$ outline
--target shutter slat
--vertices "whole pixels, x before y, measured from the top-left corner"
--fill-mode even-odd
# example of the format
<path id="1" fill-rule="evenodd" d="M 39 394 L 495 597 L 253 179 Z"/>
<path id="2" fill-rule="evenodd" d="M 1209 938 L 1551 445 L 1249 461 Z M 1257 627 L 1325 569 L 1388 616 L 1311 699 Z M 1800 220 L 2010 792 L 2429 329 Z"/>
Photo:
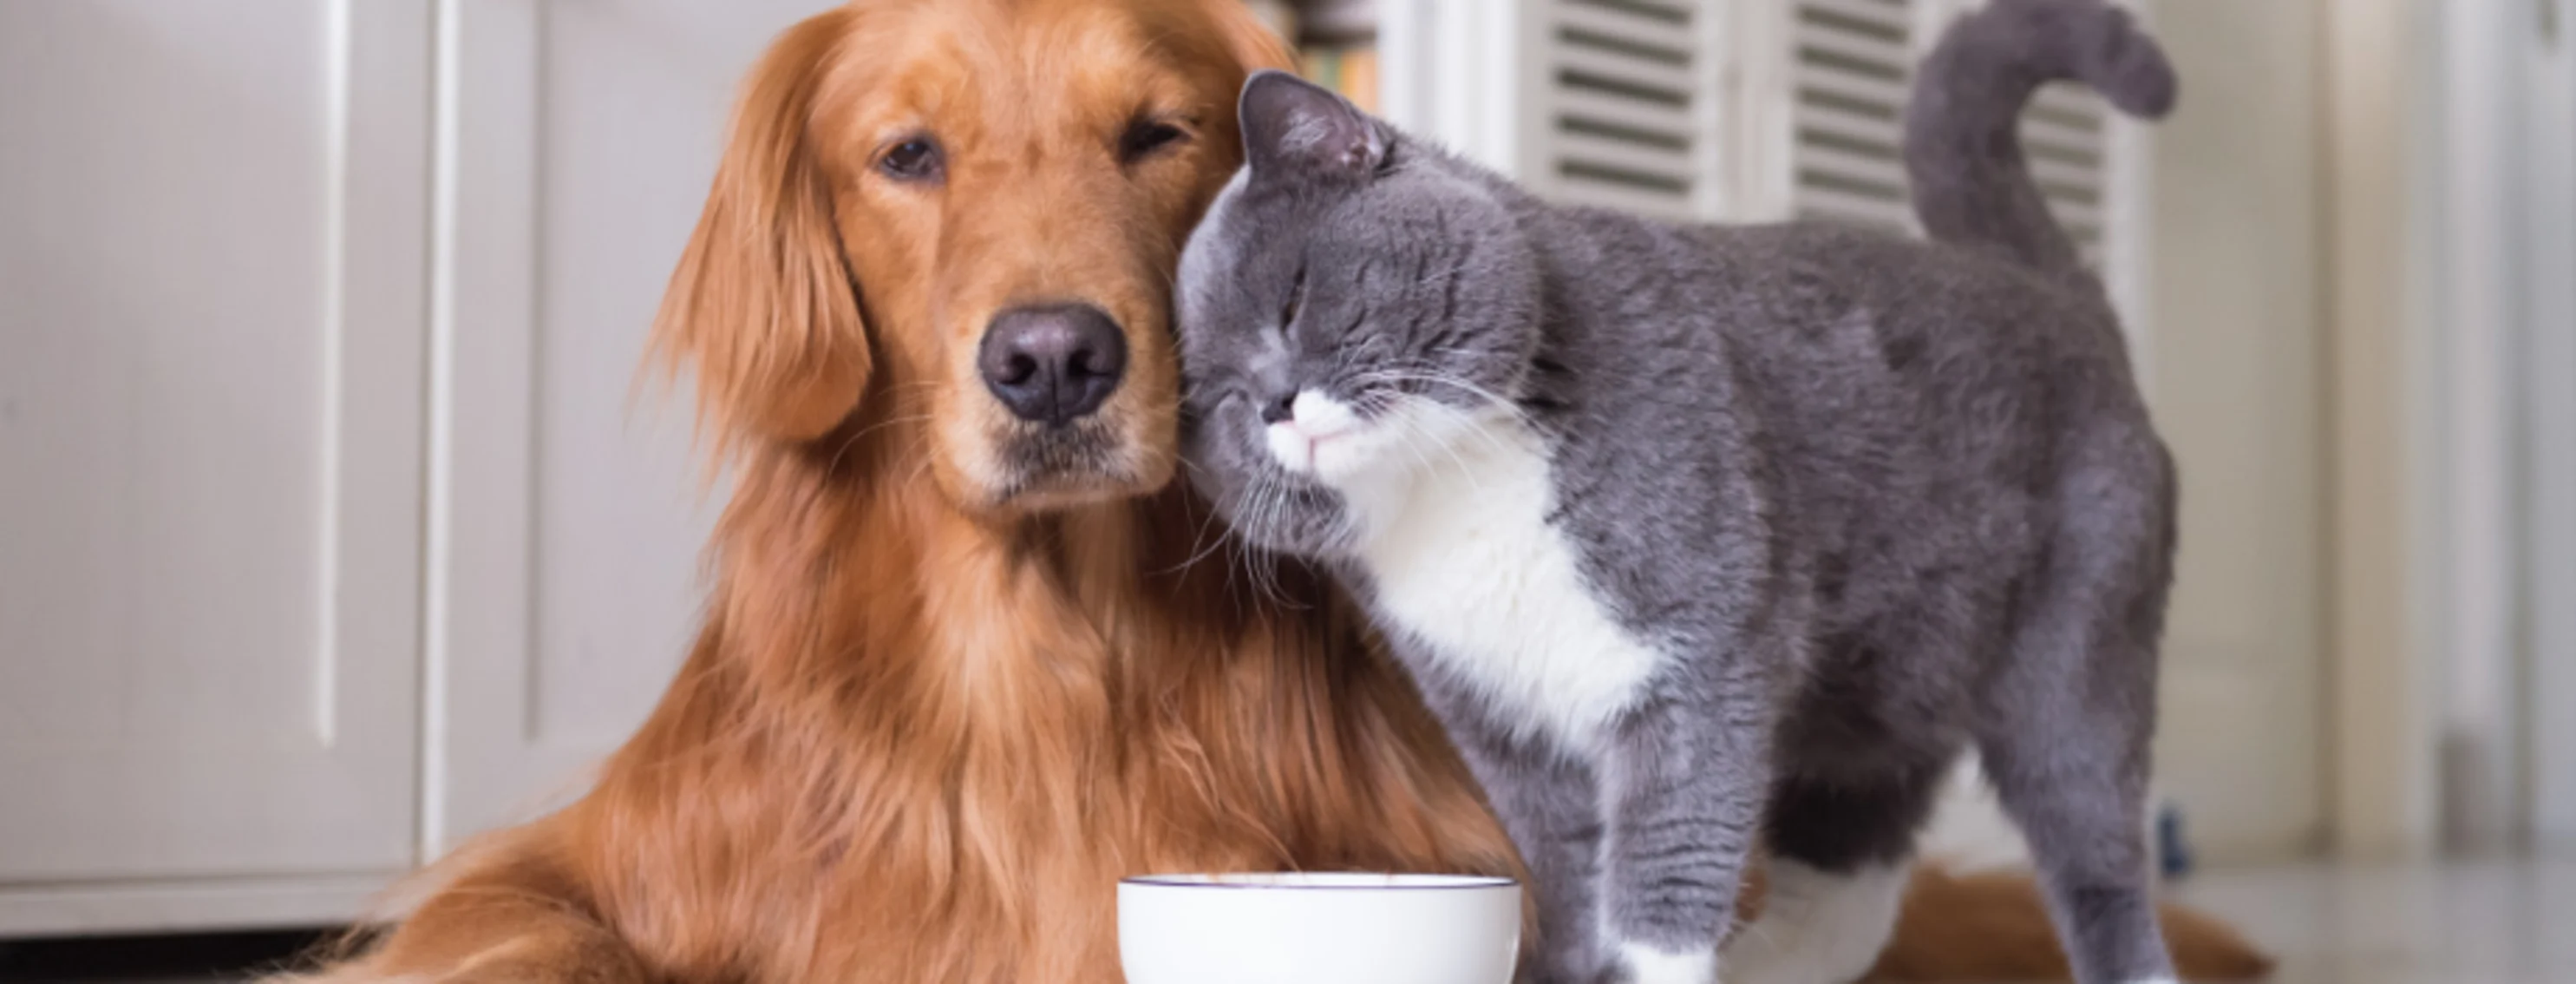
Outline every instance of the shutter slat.
<path id="1" fill-rule="evenodd" d="M 1884 67 L 1898 77 L 1904 76 L 1907 61 L 1904 44 L 1900 41 L 1882 41 L 1801 21 L 1792 29 L 1795 42 L 1801 52 L 1813 51 L 1834 55 L 1855 63 Z"/>
<path id="2" fill-rule="evenodd" d="M 2048 121 L 2025 117 L 2019 129 L 2020 138 L 2026 148 L 2040 151 L 2079 155 L 2099 162 L 2106 146 L 2104 136 L 2101 132 L 2071 129 Z"/>
<path id="3" fill-rule="evenodd" d="M 2078 85 L 2066 83 L 2058 83 L 2042 87 L 2033 98 L 2030 108 L 2044 114 L 2081 118 L 2089 121 L 2096 130 L 2104 121 L 2105 102 L 2096 94 Z"/>
<path id="4" fill-rule="evenodd" d="M 1691 158 L 1687 150 L 1677 150 L 1571 132 L 1556 133 L 1560 161 L 1604 167 L 1676 184 L 1686 190 L 1692 182 Z"/>
<path id="5" fill-rule="evenodd" d="M 1801 133 L 1820 132 L 1852 142 L 1883 148 L 1893 157 L 1901 153 L 1902 133 L 1900 128 L 1890 122 L 1862 117 L 1827 106 L 1803 106 L 1797 125 Z"/>
<path id="6" fill-rule="evenodd" d="M 1666 94 L 1686 102 L 1692 95 L 1692 74 L 1685 68 L 1629 56 L 1623 56 L 1584 46 L 1559 45 L 1555 59 L 1560 70 L 1576 71 L 1629 86 Z"/>
<path id="7" fill-rule="evenodd" d="M 1555 104 L 1562 117 L 1592 121 L 1686 139 L 1692 132 L 1691 116 L 1681 108 L 1634 100 L 1613 98 L 1581 90 L 1565 90 L 1557 94 Z"/>
<path id="8" fill-rule="evenodd" d="M 1554 20 L 1559 27 L 1576 29 L 1648 50 L 1662 52 L 1685 59 L 1689 56 L 1687 31 L 1665 21 L 1624 13 L 1608 8 L 1559 3 L 1554 6 Z"/>
<path id="9" fill-rule="evenodd" d="M 2099 230 L 2105 228 L 2102 211 L 2097 207 L 2061 198 L 2052 198 L 2046 201 L 2052 215 L 2072 234 L 2079 230 Z"/>
<path id="10" fill-rule="evenodd" d="M 1904 83 L 1837 70 L 1825 70 L 1813 65 L 1801 64 L 1793 74 L 1794 86 L 1799 89 L 1820 92 L 1858 102 L 1889 107 L 1892 113 L 1900 115 L 1909 97 Z"/>
<path id="11" fill-rule="evenodd" d="M 1854 21 L 1869 24 L 1894 33 L 1898 37 L 1904 37 L 1912 27 L 1909 12 L 1900 4 L 1892 4 L 1867 0 L 1802 0 L 1802 8 L 1826 12 Z"/>
<path id="12" fill-rule="evenodd" d="M 2097 195 L 2102 191 L 2099 185 L 2102 177 L 2100 167 L 2083 166 L 2042 158 L 2030 158 L 2030 169 L 2034 177 L 2045 189 L 2064 186 L 2084 188 Z"/>
<path id="13" fill-rule="evenodd" d="M 1652 19 L 1658 18 L 1669 23 L 1682 23 L 1688 21 L 1701 0 L 1549 0 L 1557 7 L 1632 8 L 1635 15 Z"/>
<path id="14" fill-rule="evenodd" d="M 1821 145 L 1809 145 L 1803 149 L 1798 165 L 1800 171 L 1827 175 L 1850 181 L 1891 188 L 1901 205 L 1909 186 L 1902 168 L 1893 158 L 1856 154 L 1837 147 Z"/>

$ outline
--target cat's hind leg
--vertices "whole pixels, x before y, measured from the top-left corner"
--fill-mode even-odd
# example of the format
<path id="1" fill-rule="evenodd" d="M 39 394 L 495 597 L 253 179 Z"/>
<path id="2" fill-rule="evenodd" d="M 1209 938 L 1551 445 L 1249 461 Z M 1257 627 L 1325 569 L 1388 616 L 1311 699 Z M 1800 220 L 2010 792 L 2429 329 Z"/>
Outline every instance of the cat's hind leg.
<path id="1" fill-rule="evenodd" d="M 2144 483 L 2114 479 L 2097 470 L 2067 482 L 2066 517 L 2045 569 L 2032 581 L 2002 667 L 1987 680 L 1974 726 L 1982 760 L 2005 811 L 2022 828 L 2077 980 L 2086 984 L 2141 984 L 2175 979 L 2151 895 L 2151 855 L 2143 823 L 2155 705 L 2156 651 L 2170 578 L 2171 497 Z"/>
<path id="2" fill-rule="evenodd" d="M 2091 748 L 2076 747 L 2084 742 L 2056 744 L 2028 734 L 1994 736 L 1981 746 L 2001 803 L 2023 830 L 2077 980 L 2083 984 L 2144 984 L 2174 980 L 2150 891 L 2151 857 L 2140 822 L 2145 803 L 2143 750 L 2133 754 L 2120 748 L 2132 739 L 2108 733 Z"/>
<path id="3" fill-rule="evenodd" d="M 1787 777 L 1775 784 L 1765 826 L 1769 850 L 1768 889 L 1760 918 L 1739 930 L 1722 951 L 1726 984 L 1851 984 L 1872 968 L 1893 932 L 1910 876 L 1914 841 L 1934 802 L 1942 774 L 1937 765 L 1858 780 Z"/>

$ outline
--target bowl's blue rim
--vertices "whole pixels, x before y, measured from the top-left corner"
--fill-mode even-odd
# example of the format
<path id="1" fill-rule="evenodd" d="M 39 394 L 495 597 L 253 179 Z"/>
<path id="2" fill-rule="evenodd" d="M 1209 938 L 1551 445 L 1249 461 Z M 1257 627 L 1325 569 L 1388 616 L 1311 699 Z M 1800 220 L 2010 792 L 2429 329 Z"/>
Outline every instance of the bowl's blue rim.
<path id="1" fill-rule="evenodd" d="M 1501 876 L 1417 873 L 1349 872 L 1244 872 L 1210 873 L 1202 872 L 1126 876 L 1119 884 L 1152 887 L 1234 889 L 1280 891 L 1430 891 L 1487 890 L 1520 887 L 1517 879 Z M 1289 874 L 1336 875 L 1376 875 L 1398 877 L 1427 875 L 1456 881 L 1443 883 L 1345 885 L 1236 882 L 1209 880 L 1182 881 L 1176 879 L 1216 879 L 1232 876 L 1271 876 Z"/>

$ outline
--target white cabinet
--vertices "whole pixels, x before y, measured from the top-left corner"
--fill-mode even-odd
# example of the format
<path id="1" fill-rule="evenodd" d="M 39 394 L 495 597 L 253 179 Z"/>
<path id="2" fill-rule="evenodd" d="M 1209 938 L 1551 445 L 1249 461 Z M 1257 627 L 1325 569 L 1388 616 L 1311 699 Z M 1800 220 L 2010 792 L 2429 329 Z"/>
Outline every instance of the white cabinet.
<path id="1" fill-rule="evenodd" d="M 480 0 L 0 0 L 0 935 L 322 923 L 347 918 L 392 880 L 469 832 L 526 815 L 580 786 L 584 768 L 617 745 L 664 687 L 699 617 L 698 557 L 720 489 L 702 489 L 690 443 L 688 396 L 634 386 L 654 308 L 708 188 L 735 85 L 770 37 L 826 0 L 737 3 Z"/>
<path id="2" fill-rule="evenodd" d="M 100 910 L 142 927 L 348 900 L 411 862 L 415 809 L 422 336 L 428 176 L 428 2 L 0 2 L 0 932 L 85 929 Z"/>
<path id="3" fill-rule="evenodd" d="M 638 725 L 684 655 L 700 616 L 699 556 L 723 489 L 701 483 L 687 391 L 665 394 L 639 374 L 652 317 L 711 181 L 735 87 L 770 39 L 794 21 L 831 5 L 824 0 L 713 4 L 689 0 L 541 3 L 466 2 L 449 8 L 441 30 L 453 43 L 441 73 L 455 80 L 455 116 L 440 123 L 441 156 L 453 163 L 453 196 L 437 251 L 440 280 L 433 321 L 429 630 L 425 653 L 429 716 L 424 850 L 433 854 L 473 831 L 532 814 L 582 787 L 583 772 Z"/>

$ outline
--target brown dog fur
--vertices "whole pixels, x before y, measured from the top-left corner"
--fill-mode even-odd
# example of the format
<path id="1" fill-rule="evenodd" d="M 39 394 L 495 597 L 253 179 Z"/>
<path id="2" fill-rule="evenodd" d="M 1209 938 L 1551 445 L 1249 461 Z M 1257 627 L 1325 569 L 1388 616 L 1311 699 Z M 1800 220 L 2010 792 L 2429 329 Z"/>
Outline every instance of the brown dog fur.
<path id="1" fill-rule="evenodd" d="M 737 483 L 711 549 L 717 578 L 708 620 L 685 666 L 643 728 L 608 762 L 594 791 L 560 813 L 482 838 L 430 870 L 424 901 L 371 948 L 319 975 L 325 979 L 617 984 L 666 981 L 1115 982 L 1113 885 L 1145 871 L 1327 869 L 1512 873 L 1517 860 L 1436 726 L 1326 586 L 1295 570 L 1197 562 L 1214 520 L 1172 481 L 1177 374 L 1166 321 L 1168 278 L 1185 233 L 1237 162 L 1232 99 L 1246 72 L 1287 60 L 1235 0 L 859 0 L 786 32 L 752 73 L 701 221 L 674 276 L 657 329 L 658 352 L 697 379 L 703 431 Z M 1018 427 L 978 385 L 974 345 L 993 314 L 1014 304 L 1094 304 L 1123 326 L 1131 355 L 1125 384 L 1097 416 L 1114 449 L 1086 472 L 1020 482 L 1003 450 Z M 926 133 L 947 155 L 937 186 L 892 181 L 873 167 L 888 145 Z M 1120 158 L 1120 131 L 1143 114 L 1183 126 L 1189 139 L 1141 161 Z M 1905 941 L 1954 913 L 1908 905 Z"/>
<path id="2" fill-rule="evenodd" d="M 1896 932 L 1865 981 L 1881 984 L 1945 984 L 1949 982 L 2058 982 L 2071 980 L 2071 973 L 2034 881 L 2026 872 L 2012 871 L 1954 874 L 1930 862 L 1915 867 Z M 2257 980 L 2270 975 L 2274 962 L 2224 923 L 2188 908 L 2170 904 L 2160 907 L 2163 932 L 2182 980 L 2208 982 Z"/>

